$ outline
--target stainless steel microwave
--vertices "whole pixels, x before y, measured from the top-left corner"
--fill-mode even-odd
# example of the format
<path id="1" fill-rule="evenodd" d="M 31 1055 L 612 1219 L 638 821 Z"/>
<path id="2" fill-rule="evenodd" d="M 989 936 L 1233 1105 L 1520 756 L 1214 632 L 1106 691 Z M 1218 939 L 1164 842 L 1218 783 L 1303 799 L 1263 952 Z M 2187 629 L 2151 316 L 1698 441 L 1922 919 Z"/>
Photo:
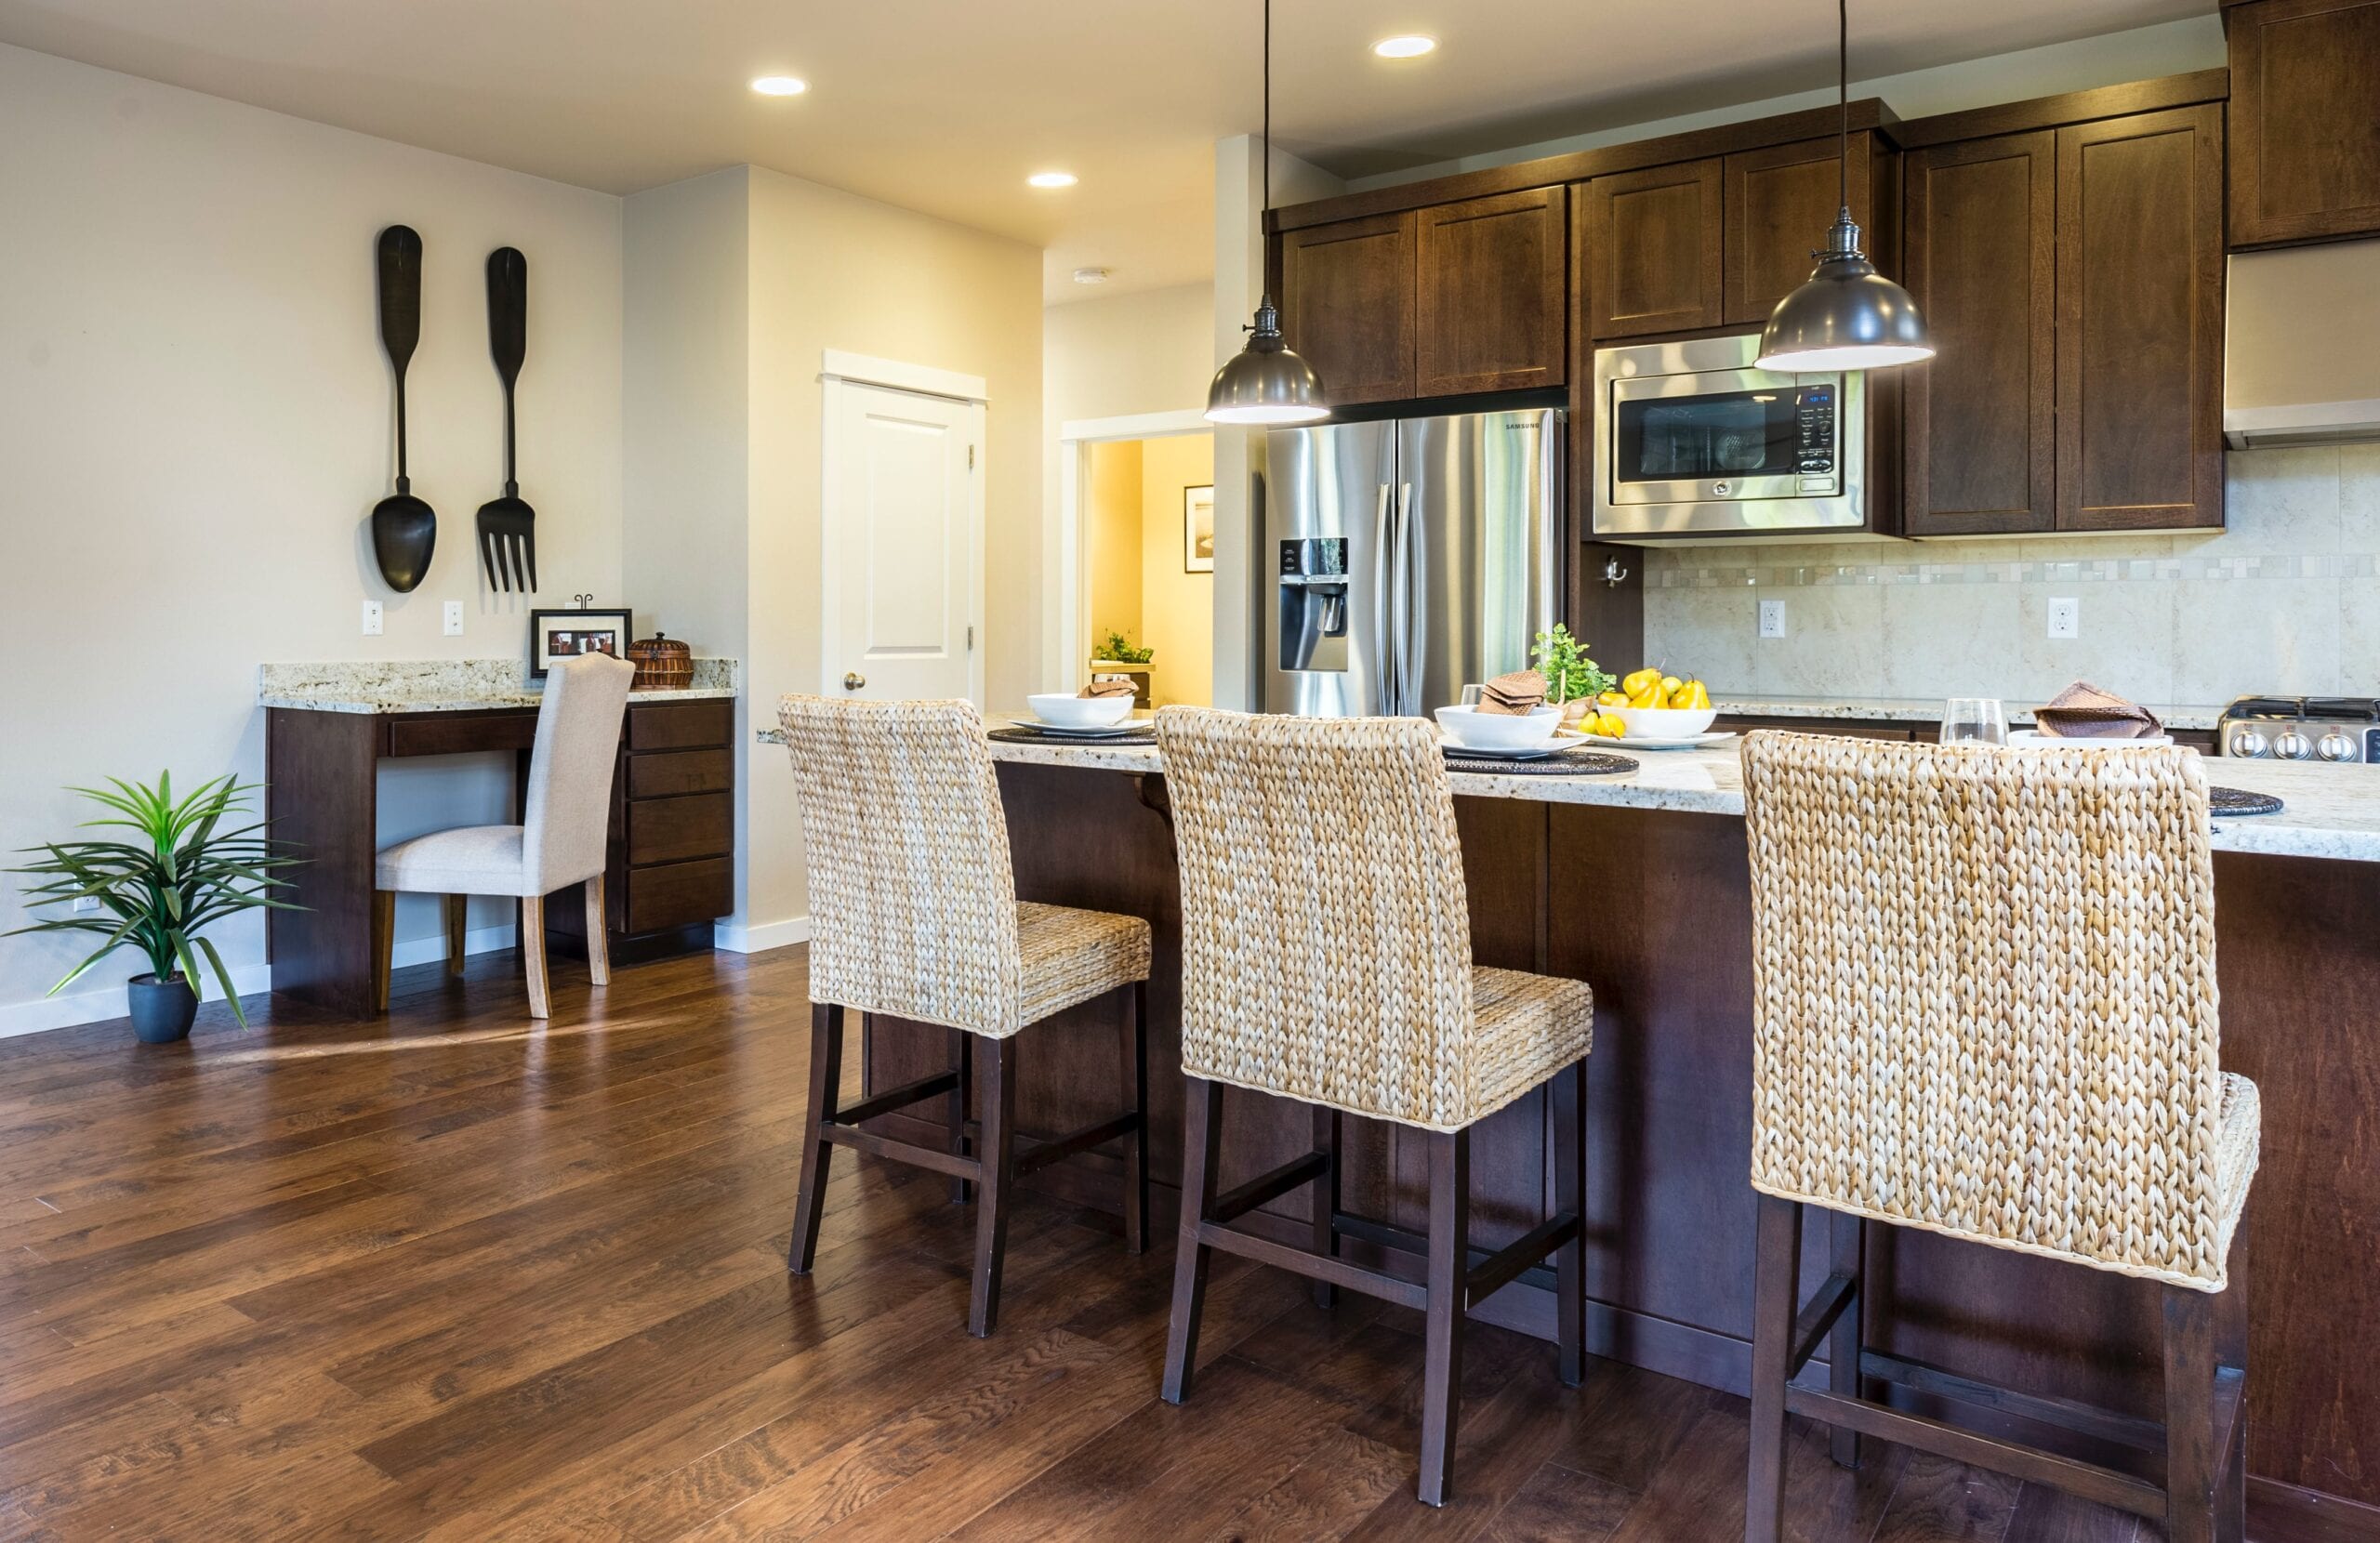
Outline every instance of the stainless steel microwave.
<path id="1" fill-rule="evenodd" d="M 1868 528 L 1866 386 L 1861 372 L 1791 375 L 1754 368 L 1758 334 L 1602 349 L 1595 353 L 1593 376 L 1595 465 L 1592 515 L 1593 535 L 1606 540 L 1848 534 Z"/>

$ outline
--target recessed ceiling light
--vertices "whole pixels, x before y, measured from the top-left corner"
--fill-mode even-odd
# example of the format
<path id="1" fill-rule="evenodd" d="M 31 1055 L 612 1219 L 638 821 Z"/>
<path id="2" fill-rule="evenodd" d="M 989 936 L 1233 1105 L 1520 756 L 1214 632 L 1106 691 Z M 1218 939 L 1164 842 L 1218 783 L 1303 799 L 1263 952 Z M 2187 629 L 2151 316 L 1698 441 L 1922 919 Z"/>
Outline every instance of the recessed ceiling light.
<path id="1" fill-rule="evenodd" d="M 1372 46 L 1372 50 L 1376 56 L 1385 59 L 1400 59 L 1419 57 L 1433 52 L 1437 46 L 1436 40 L 1426 35 L 1408 34 L 1382 39 Z"/>
<path id="2" fill-rule="evenodd" d="M 1078 179 L 1076 175 L 1063 171 L 1051 170 L 1039 172 L 1030 175 L 1027 179 L 1030 186 L 1042 189 L 1061 189 L 1076 185 Z"/>
<path id="3" fill-rule="evenodd" d="M 779 97 L 790 97 L 805 93 L 809 88 L 806 81 L 790 75 L 766 75 L 751 80 L 750 86 L 753 91 L 765 96 Z"/>
<path id="4" fill-rule="evenodd" d="M 1112 270 L 1104 267 L 1079 267 L 1072 271 L 1072 281 L 1079 284 L 1094 285 L 1105 283 L 1110 276 Z"/>

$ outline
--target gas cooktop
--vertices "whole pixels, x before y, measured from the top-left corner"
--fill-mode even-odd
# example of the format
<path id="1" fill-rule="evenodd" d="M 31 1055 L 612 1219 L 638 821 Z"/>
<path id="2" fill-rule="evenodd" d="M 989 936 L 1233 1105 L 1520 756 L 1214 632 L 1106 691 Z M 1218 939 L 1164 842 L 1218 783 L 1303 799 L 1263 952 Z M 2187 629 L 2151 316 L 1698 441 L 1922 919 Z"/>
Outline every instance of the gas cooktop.
<path id="1" fill-rule="evenodd" d="M 2223 756 L 2337 763 L 2380 763 L 2380 700 L 2356 697 L 2297 697 L 2253 696 L 2237 699 L 2225 710 L 2217 732 L 2217 750 Z"/>

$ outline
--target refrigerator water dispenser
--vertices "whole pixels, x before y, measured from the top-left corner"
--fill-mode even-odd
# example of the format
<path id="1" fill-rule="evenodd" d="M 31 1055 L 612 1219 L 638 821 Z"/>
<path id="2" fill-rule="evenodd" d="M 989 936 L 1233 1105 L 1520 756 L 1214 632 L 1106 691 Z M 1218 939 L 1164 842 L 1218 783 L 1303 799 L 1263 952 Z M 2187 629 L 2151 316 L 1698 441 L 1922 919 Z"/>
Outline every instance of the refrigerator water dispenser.
<path id="1" fill-rule="evenodd" d="M 1347 543 L 1344 537 L 1311 537 L 1282 540 L 1279 544 L 1279 669 L 1341 671 L 1346 670 L 1347 598 Z"/>

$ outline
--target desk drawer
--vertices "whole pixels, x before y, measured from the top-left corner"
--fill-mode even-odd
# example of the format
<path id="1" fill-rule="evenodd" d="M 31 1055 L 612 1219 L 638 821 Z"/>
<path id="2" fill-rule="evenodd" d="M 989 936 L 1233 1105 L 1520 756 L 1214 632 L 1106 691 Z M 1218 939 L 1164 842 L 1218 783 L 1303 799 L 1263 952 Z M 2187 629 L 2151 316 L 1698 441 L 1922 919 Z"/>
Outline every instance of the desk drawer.
<path id="1" fill-rule="evenodd" d="M 534 745 L 537 721 L 535 709 L 516 712 L 425 715 L 414 718 L 402 717 L 388 719 L 385 754 L 392 758 L 483 751 L 525 750 Z"/>
<path id="2" fill-rule="evenodd" d="M 732 859 L 720 857 L 628 870 L 626 877 L 627 902 L 625 930 L 631 933 L 647 933 L 714 919 L 734 910 Z"/>
<path id="3" fill-rule="evenodd" d="M 734 762 L 731 750 L 718 749 L 633 755 L 628 758 L 628 798 L 638 799 L 727 791 L 733 786 Z"/>
<path id="4" fill-rule="evenodd" d="M 730 796 L 723 793 L 630 801 L 627 806 L 627 861 L 631 866 L 672 863 L 693 858 L 723 855 L 733 849 L 733 812 Z"/>
<path id="5" fill-rule="evenodd" d="M 729 745 L 734 727 L 734 701 L 726 699 L 712 699 L 690 703 L 630 706 L 628 712 L 629 749 L 638 751 Z"/>

